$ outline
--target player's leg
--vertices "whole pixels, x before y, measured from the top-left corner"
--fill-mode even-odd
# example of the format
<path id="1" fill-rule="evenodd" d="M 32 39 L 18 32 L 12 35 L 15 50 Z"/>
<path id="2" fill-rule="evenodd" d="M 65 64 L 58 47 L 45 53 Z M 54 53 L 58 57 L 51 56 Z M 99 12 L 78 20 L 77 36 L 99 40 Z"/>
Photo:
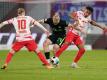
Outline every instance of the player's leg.
<path id="1" fill-rule="evenodd" d="M 53 46 L 53 50 L 54 56 L 55 54 L 60 48 L 60 46 L 58 44 L 54 44 Z"/>
<path id="2" fill-rule="evenodd" d="M 58 39 L 56 40 L 56 43 L 54 44 L 54 46 L 53 46 L 53 52 L 55 56 L 55 53 L 59 50 L 61 46 L 64 43 L 64 40 L 65 40 L 65 36 L 63 36 L 61 35 L 60 37 L 58 37 Z M 61 36 L 62 36 L 62 37 Z"/>
<path id="3" fill-rule="evenodd" d="M 74 35 L 76 35 L 71 32 L 70 32 L 68 33 L 67 34 L 65 40 L 60 49 L 56 52 L 55 57 L 58 57 L 63 53 L 61 52 L 65 51 L 72 42 L 74 38 Z"/>
<path id="4" fill-rule="evenodd" d="M 55 54 L 60 48 L 61 47 L 57 44 L 54 44 L 53 49 L 54 57 L 55 55 Z M 59 62 L 58 64 L 54 64 L 55 67 L 60 68 Z M 52 62 L 52 58 L 50 61 Z"/>
<path id="5" fill-rule="evenodd" d="M 74 68 L 79 68 L 77 64 L 78 62 L 82 57 L 85 52 L 84 44 L 82 40 L 81 40 L 79 36 L 74 43 L 75 43 L 79 50 L 77 53 L 77 55 L 75 57 L 71 66 Z"/>
<path id="6" fill-rule="evenodd" d="M 53 68 L 51 64 L 50 66 L 50 64 L 46 59 L 42 52 L 37 48 L 35 49 L 35 53 L 37 53 L 37 55 L 42 62 L 44 65 L 45 63 L 46 68 L 50 69 Z"/>
<path id="7" fill-rule="evenodd" d="M 5 62 L 1 69 L 6 69 L 12 58 L 16 51 L 17 53 L 23 46 L 24 45 L 20 42 L 15 42 L 12 47 L 12 48 L 7 55 L 6 60 L 5 58 Z"/>
<path id="8" fill-rule="evenodd" d="M 42 52 L 38 49 L 37 45 L 34 40 L 30 40 L 32 41 L 28 41 L 26 45 L 26 48 L 30 51 L 34 51 L 37 55 L 41 61 L 42 63 L 46 65 L 46 67 L 50 69 L 51 68 L 53 68 L 48 62 Z"/>
<path id="9" fill-rule="evenodd" d="M 70 44 L 70 43 L 65 41 L 59 50 L 55 53 L 55 57 L 59 57 L 62 53 L 62 52 L 66 50 Z"/>
<path id="10" fill-rule="evenodd" d="M 2 69 L 6 69 L 8 64 L 9 64 L 15 52 L 13 49 L 11 50 L 10 50 L 7 56 L 4 64 L 1 68 Z"/>
<path id="11" fill-rule="evenodd" d="M 49 45 L 52 44 L 51 40 L 47 38 L 44 42 L 43 45 L 44 50 L 45 52 L 44 53 L 47 60 L 49 61 L 50 57 L 50 54 Z"/>

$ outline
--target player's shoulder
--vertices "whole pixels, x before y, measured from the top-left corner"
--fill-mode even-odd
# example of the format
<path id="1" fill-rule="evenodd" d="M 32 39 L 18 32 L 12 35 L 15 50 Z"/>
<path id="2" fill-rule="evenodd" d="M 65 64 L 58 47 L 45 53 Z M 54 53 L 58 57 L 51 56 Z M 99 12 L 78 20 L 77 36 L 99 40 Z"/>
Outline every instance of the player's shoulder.
<path id="1" fill-rule="evenodd" d="M 27 18 L 33 18 L 30 16 L 24 16 Z"/>
<path id="2" fill-rule="evenodd" d="M 83 15 L 84 14 L 83 11 L 77 11 L 78 16 L 79 15 Z"/>
<path id="3" fill-rule="evenodd" d="M 60 19 L 60 23 L 64 23 L 62 24 L 66 23 L 66 20 Z"/>
<path id="4" fill-rule="evenodd" d="M 79 11 L 81 10 L 75 12 L 82 13 L 83 13 L 83 11 Z"/>
<path id="5" fill-rule="evenodd" d="M 51 18 L 47 18 L 47 20 L 51 21 L 53 19 Z"/>
<path id="6" fill-rule="evenodd" d="M 60 24 L 63 25 L 68 25 L 69 24 L 66 20 L 60 19 Z"/>
<path id="7" fill-rule="evenodd" d="M 29 20 L 33 20 L 35 19 L 30 16 L 26 16 L 27 19 Z"/>
<path id="8" fill-rule="evenodd" d="M 10 19 L 9 20 L 13 21 L 17 19 L 17 17 L 14 17 Z"/>
<path id="9" fill-rule="evenodd" d="M 67 22 L 65 20 L 61 19 L 59 20 L 62 22 Z"/>

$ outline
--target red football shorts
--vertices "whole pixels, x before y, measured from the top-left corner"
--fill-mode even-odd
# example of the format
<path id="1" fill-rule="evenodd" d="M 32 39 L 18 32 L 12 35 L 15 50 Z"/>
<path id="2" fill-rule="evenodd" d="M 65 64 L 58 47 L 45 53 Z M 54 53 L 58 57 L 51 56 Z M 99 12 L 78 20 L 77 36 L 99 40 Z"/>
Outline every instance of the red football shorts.
<path id="1" fill-rule="evenodd" d="M 67 42 L 72 43 L 72 42 L 76 45 L 83 44 L 83 40 L 79 37 L 81 36 L 75 34 L 71 31 L 69 31 L 66 35 L 65 42 Z"/>
<path id="2" fill-rule="evenodd" d="M 21 48 L 25 46 L 29 51 L 33 51 L 36 50 L 37 46 L 36 42 L 34 40 L 31 40 L 27 41 L 15 42 L 12 47 L 12 49 L 16 51 L 16 52 L 20 50 Z"/>

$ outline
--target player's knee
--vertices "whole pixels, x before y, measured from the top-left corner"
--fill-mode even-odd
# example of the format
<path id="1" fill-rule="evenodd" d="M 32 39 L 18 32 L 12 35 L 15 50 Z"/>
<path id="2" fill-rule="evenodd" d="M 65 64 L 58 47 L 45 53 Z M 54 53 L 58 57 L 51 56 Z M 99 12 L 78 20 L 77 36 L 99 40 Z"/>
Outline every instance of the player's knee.
<path id="1" fill-rule="evenodd" d="M 69 45 L 71 43 L 67 42 L 65 42 L 63 43 Z"/>
<path id="2" fill-rule="evenodd" d="M 11 54 L 15 54 L 16 51 L 12 49 L 10 51 Z"/>
<path id="3" fill-rule="evenodd" d="M 55 50 L 60 48 L 60 46 L 56 44 L 56 45 L 53 46 L 53 50 L 54 48 Z"/>
<path id="4" fill-rule="evenodd" d="M 55 54 L 59 49 L 61 47 L 57 46 L 55 46 L 54 45 L 53 50 Z"/>

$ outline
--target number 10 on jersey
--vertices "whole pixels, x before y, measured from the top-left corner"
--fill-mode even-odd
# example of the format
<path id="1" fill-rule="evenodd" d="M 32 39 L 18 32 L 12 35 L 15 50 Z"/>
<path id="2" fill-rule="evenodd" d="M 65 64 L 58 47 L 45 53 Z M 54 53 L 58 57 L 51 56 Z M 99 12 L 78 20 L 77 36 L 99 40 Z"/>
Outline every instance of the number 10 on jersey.
<path id="1" fill-rule="evenodd" d="M 18 26 L 19 30 L 26 29 L 26 20 L 18 20 Z"/>

